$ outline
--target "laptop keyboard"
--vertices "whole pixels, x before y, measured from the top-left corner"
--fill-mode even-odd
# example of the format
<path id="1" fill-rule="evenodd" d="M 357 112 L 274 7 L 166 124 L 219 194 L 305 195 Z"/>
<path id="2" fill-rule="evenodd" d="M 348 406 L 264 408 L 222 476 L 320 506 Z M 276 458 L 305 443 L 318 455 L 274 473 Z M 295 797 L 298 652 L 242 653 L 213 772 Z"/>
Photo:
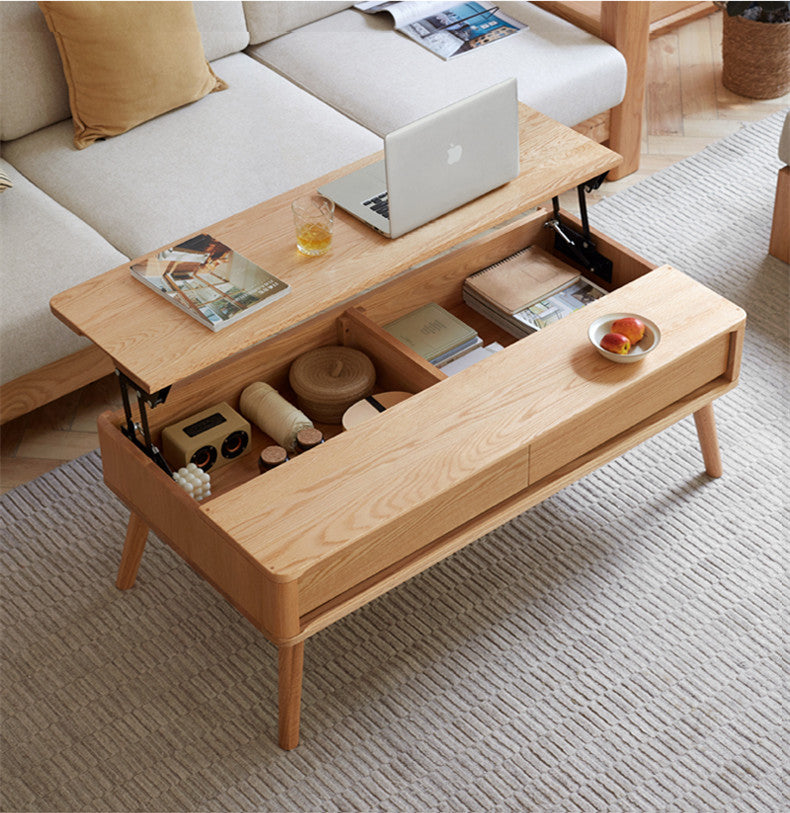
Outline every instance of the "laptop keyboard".
<path id="1" fill-rule="evenodd" d="M 389 218 L 388 197 L 386 189 L 385 191 L 374 197 L 363 202 L 363 205 L 368 207 L 388 220 Z"/>

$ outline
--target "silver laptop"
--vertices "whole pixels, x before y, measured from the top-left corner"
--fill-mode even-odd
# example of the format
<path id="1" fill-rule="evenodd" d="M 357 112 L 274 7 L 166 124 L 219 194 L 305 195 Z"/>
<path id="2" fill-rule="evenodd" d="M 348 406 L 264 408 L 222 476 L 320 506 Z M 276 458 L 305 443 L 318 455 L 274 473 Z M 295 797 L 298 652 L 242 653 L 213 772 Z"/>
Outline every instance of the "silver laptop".
<path id="1" fill-rule="evenodd" d="M 519 168 L 517 82 L 513 78 L 468 97 L 413 122 L 387 135 L 384 141 L 385 159 L 322 186 L 318 191 L 337 205 L 390 238 L 396 238 L 444 214 L 517 177 Z"/>

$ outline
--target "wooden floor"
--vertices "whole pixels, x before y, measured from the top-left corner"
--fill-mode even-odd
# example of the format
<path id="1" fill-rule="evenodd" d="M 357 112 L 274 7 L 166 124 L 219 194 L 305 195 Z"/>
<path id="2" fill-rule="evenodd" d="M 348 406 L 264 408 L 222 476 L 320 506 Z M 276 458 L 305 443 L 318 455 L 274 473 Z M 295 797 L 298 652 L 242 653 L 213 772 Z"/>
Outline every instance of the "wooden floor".
<path id="1" fill-rule="evenodd" d="M 757 120 L 790 106 L 790 94 L 776 100 L 760 101 L 740 97 L 724 89 L 721 83 L 721 15 L 720 11 L 650 41 L 647 90 L 640 170 L 627 178 L 606 184 L 589 198 L 590 203 L 620 190 L 702 149 L 709 144 L 736 131 L 744 123 Z M 108 408 L 120 408 L 120 399 L 114 378 L 110 377 L 0 427 L 0 493 L 29 481 L 64 462 L 98 448 L 95 426 L 97 414 Z M 575 194 L 564 196 L 563 207 L 575 210 Z"/>

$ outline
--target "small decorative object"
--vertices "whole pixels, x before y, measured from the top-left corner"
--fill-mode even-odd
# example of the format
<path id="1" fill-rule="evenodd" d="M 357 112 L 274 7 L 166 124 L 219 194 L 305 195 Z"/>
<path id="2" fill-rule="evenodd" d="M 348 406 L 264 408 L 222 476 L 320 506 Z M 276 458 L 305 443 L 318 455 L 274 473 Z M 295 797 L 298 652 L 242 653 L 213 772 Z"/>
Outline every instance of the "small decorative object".
<path id="1" fill-rule="evenodd" d="M 285 448 L 277 445 L 272 445 L 264 448 L 259 457 L 258 463 L 260 472 L 264 473 L 276 467 L 289 460 L 288 454 Z"/>
<path id="2" fill-rule="evenodd" d="M 790 90 L 790 2 L 719 2 L 718 5 L 724 9 L 722 51 L 723 69 L 722 82 L 725 87 L 736 94 L 756 99 L 772 99 L 783 95 Z"/>
<path id="3" fill-rule="evenodd" d="M 184 491 L 195 499 L 199 501 L 211 495 L 211 482 L 209 472 L 202 471 L 195 463 L 190 463 L 185 467 L 180 468 L 177 472 L 173 473 L 173 479 Z"/>
<path id="4" fill-rule="evenodd" d="M 323 434 L 320 430 L 313 428 L 308 428 L 298 431 L 296 439 L 296 443 L 298 451 L 306 451 L 319 445 L 324 442 Z"/>
<path id="5" fill-rule="evenodd" d="M 7 189 L 13 187 L 13 184 L 8 175 L 4 171 L 0 170 L 0 194 Z"/>
<path id="6" fill-rule="evenodd" d="M 655 323 L 643 316 L 632 313 L 614 313 L 597 318 L 588 328 L 588 340 L 603 357 L 618 363 L 633 363 L 643 359 L 658 346 L 661 338 L 661 331 Z"/>
<path id="7" fill-rule="evenodd" d="M 289 378 L 291 386 L 296 394 L 299 407 L 314 421 L 329 424 L 340 424 L 344 413 L 349 406 L 372 392 L 376 377 L 374 365 L 366 355 L 358 350 L 343 346 L 325 346 L 307 352 L 297 358 L 290 367 Z"/>

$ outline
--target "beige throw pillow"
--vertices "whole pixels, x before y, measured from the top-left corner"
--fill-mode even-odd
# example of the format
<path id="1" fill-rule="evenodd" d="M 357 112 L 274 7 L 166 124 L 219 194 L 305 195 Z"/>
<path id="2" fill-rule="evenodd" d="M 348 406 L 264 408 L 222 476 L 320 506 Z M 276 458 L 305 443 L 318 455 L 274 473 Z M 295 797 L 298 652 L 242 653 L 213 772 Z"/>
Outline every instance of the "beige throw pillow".
<path id="1" fill-rule="evenodd" d="M 105 2 L 94 0 L 86 2 L 42 2 L 38 2 L 58 45 L 68 86 L 75 132 L 74 143 L 79 150 L 101 138 L 117 135 L 168 111 L 197 100 L 213 91 L 227 88 L 226 83 L 215 75 L 206 61 L 191 2 Z"/>

